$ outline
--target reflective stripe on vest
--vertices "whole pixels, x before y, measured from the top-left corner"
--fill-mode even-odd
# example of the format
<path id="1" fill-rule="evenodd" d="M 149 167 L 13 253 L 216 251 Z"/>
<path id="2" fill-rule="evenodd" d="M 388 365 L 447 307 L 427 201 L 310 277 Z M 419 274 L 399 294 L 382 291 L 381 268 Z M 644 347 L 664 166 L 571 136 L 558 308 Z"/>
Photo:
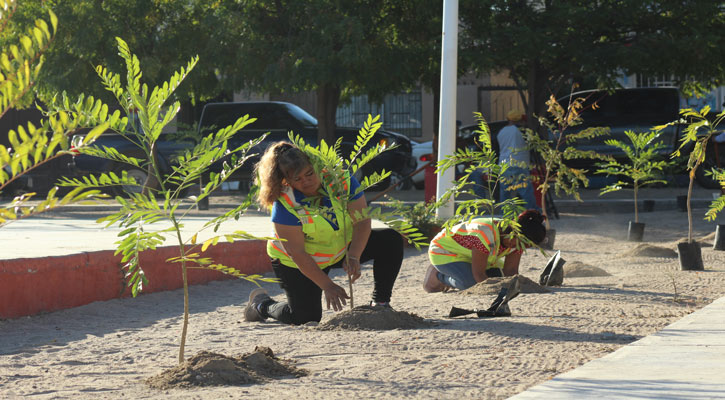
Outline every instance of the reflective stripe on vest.
<path id="1" fill-rule="evenodd" d="M 472 263 L 472 250 L 468 249 L 461 245 L 453 239 L 453 235 L 470 236 L 476 237 L 484 246 L 488 250 L 489 254 L 487 262 L 487 268 L 503 268 L 503 257 L 511 252 L 509 249 L 499 252 L 500 246 L 500 236 L 496 222 L 499 220 L 490 218 L 476 218 L 468 222 L 461 223 L 448 230 L 444 230 L 434 237 L 430 244 L 428 252 L 429 258 L 432 264 L 437 265 L 441 265 L 459 261 L 463 262 Z"/>
<path id="2" fill-rule="evenodd" d="M 302 224 L 302 228 L 305 239 L 305 250 L 313 259 L 321 269 L 325 268 L 341 260 L 345 254 L 352 235 L 352 218 L 348 216 L 344 218 L 336 212 L 335 216 L 336 222 L 345 221 L 345 239 L 341 234 L 344 227 L 340 226 L 338 231 L 334 230 L 330 222 L 322 216 L 310 212 L 301 204 L 296 201 L 292 187 L 287 187 L 278 200 L 289 212 L 298 217 Z M 279 259 L 282 264 L 290 267 L 298 268 L 284 247 L 284 242 L 277 240 L 269 240 L 267 244 L 267 252 L 270 257 Z M 345 189 L 349 191 L 349 186 L 346 180 Z"/>

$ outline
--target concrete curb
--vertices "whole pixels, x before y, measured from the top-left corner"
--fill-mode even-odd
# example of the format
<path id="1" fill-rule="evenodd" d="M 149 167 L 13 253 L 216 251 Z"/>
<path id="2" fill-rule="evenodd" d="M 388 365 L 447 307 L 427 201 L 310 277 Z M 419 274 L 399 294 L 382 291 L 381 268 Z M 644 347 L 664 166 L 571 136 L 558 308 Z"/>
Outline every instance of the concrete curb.
<path id="1" fill-rule="evenodd" d="M 120 254 L 115 257 L 113 249 L 64 256 L 0 260 L 0 318 L 14 318 L 75 307 L 93 302 L 131 296 L 130 289 L 125 285 Z M 271 271 L 271 265 L 266 253 L 266 242 L 257 240 L 246 240 L 232 243 L 220 243 L 209 248 L 204 254 L 216 263 L 235 268 L 246 275 L 261 274 Z M 180 264 L 165 262 L 170 258 L 179 256 L 178 246 L 169 246 L 141 252 L 140 263 L 149 282 L 143 289 L 143 293 L 177 289 L 183 287 Z M 190 285 L 235 278 L 218 271 L 203 269 L 188 269 L 188 281 Z"/>

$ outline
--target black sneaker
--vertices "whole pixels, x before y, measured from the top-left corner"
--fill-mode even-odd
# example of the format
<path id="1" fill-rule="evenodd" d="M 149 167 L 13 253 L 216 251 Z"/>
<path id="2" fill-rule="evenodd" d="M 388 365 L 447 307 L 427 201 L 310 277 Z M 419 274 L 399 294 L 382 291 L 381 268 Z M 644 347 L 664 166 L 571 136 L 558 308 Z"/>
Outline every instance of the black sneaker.
<path id="1" fill-rule="evenodd" d="M 256 288 L 250 293 L 249 297 L 249 301 L 247 305 L 244 310 L 244 319 L 249 322 L 263 321 L 267 318 L 261 313 L 259 309 L 259 305 L 263 302 L 271 299 L 267 291 L 263 288 Z"/>

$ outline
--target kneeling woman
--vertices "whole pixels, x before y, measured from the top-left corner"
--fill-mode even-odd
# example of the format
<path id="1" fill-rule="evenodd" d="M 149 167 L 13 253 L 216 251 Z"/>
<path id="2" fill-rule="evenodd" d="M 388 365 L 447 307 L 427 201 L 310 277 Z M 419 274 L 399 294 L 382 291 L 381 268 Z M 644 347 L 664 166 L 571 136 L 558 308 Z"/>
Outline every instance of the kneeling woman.
<path id="1" fill-rule="evenodd" d="M 267 148 L 256 168 L 256 173 L 260 180 L 259 203 L 270 211 L 276 238 L 285 240 L 270 240 L 267 244 L 267 252 L 271 259 L 272 267 L 287 298 L 287 302 L 277 302 L 271 299 L 264 289 L 256 289 L 251 292 L 245 315 L 246 321 L 262 321 L 270 317 L 286 324 L 302 324 L 312 321 L 320 322 L 322 315 L 321 296 L 324 292 L 328 310 L 331 306 L 336 311 L 340 311 L 349 297 L 344 288 L 333 282 L 328 275 L 332 268 L 343 267 L 353 282 L 361 276 L 361 263 L 374 259 L 373 269 L 374 287 L 371 305 L 389 306 L 392 290 L 403 260 L 403 239 L 394 229 L 371 230 L 371 219 L 364 219 L 353 222 L 353 215 L 367 206 L 365 198 L 361 192 L 352 196 L 345 215 L 318 215 L 305 209 L 310 204 L 306 200 L 322 196 L 320 207 L 331 207 L 331 201 L 321 189 L 321 181 L 306 154 L 292 143 L 278 142 Z M 350 176 L 347 186 L 349 193 L 355 193 L 360 186 L 358 181 Z M 344 220 L 346 225 L 343 230 L 337 223 Z"/>
<path id="2" fill-rule="evenodd" d="M 428 252 L 431 263 L 424 280 L 424 291 L 429 292 L 439 292 L 451 288 L 464 290 L 490 277 L 510 276 L 518 274 L 520 260 L 524 247 L 512 234 L 510 227 L 502 231 L 500 227 L 501 220 L 496 218 L 476 218 L 471 221 L 458 224 L 448 231 L 443 230 L 431 241 Z M 544 240 L 546 232 L 543 215 L 536 210 L 526 210 L 517 217 L 521 232 L 529 241 L 538 244 Z"/>

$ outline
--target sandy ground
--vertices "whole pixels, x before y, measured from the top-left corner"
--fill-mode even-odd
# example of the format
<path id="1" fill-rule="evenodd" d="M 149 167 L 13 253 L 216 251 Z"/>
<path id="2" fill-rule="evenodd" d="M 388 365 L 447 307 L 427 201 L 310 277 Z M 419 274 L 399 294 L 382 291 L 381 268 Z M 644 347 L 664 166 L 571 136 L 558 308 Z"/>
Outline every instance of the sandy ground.
<path id="1" fill-rule="evenodd" d="M 637 245 L 626 240 L 628 214 L 592 215 L 566 214 L 551 223 L 557 231 L 556 246 L 569 266 L 579 264 L 579 270 L 604 270 L 609 276 L 564 277 L 564 285 L 544 293 L 523 293 L 510 302 L 512 317 L 447 319 L 450 307 L 487 308 L 496 295 L 461 292 L 426 294 L 420 285 L 428 263 L 426 254 L 409 248 L 394 292 L 393 307 L 436 323 L 432 327 L 378 331 L 318 330 L 308 326 L 286 326 L 275 322 L 249 323 L 242 320 L 242 309 L 254 284 L 243 281 L 223 281 L 190 288 L 192 312 L 186 351 L 187 358 L 205 350 L 235 356 L 252 351 L 258 345 L 270 347 L 276 355 L 309 372 L 305 377 L 283 379 L 256 385 L 159 390 L 148 387 L 144 380 L 176 365 L 184 296 L 180 290 L 96 303 L 74 309 L 0 322 L 0 398 L 73 399 L 135 398 L 265 398 L 329 399 L 338 398 L 416 398 L 445 399 L 478 398 L 504 399 L 652 333 L 725 295 L 725 252 L 711 249 L 716 224 L 700 220 L 704 210 L 696 210 L 695 225 L 696 237 L 710 236 L 702 250 L 705 272 L 680 272 L 677 258 L 626 255 Z M 645 244 L 675 250 L 677 241 L 686 236 L 687 214 L 669 211 L 641 214 L 641 222 L 646 222 Z M 531 249 L 523 256 L 520 273 L 536 282 L 549 257 Z M 370 300 L 372 273 L 368 266 L 354 291 L 359 302 Z M 275 298 L 284 298 L 275 284 L 264 284 Z M 325 311 L 323 323 L 335 314 Z"/>

